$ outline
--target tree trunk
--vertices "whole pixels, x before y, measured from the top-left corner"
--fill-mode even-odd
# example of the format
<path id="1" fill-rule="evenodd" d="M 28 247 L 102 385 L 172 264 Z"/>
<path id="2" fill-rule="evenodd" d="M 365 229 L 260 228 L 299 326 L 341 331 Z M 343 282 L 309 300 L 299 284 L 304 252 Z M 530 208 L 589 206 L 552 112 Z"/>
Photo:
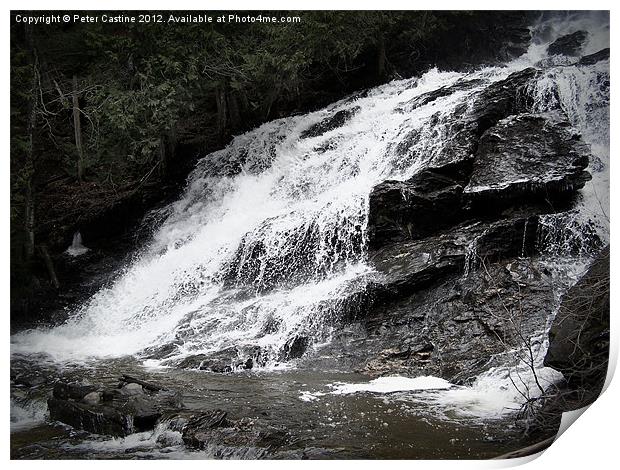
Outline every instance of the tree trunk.
<path id="1" fill-rule="evenodd" d="M 81 129 L 80 113 L 77 80 L 77 76 L 73 75 L 73 91 L 72 95 L 73 105 L 73 117 L 75 136 L 75 142 L 78 156 L 77 167 L 77 178 L 79 182 L 82 182 L 84 169 Z"/>
<path id="2" fill-rule="evenodd" d="M 26 25 L 26 37 L 32 51 L 32 78 L 30 94 L 30 105 L 28 121 L 28 147 L 25 166 L 25 174 L 26 176 L 24 220 L 26 240 L 24 249 L 25 259 L 28 264 L 33 259 L 35 248 L 35 236 L 34 232 L 35 224 L 35 202 L 34 179 L 35 168 L 34 161 L 34 136 L 36 129 L 37 103 L 38 103 L 37 87 L 38 57 L 33 38 L 32 26 Z"/>
<path id="3" fill-rule="evenodd" d="M 59 289 L 60 285 L 58 278 L 56 274 L 53 262 L 46 247 L 47 246 L 42 245 L 38 247 L 50 277 L 50 280 L 56 289 Z"/>
<path id="4" fill-rule="evenodd" d="M 377 75 L 379 80 L 382 80 L 385 76 L 386 71 L 385 70 L 386 58 L 385 41 L 382 33 L 379 36 L 378 44 L 377 63 Z"/>
<path id="5" fill-rule="evenodd" d="M 230 126 L 233 132 L 237 130 L 241 127 L 241 115 L 239 109 L 239 105 L 235 92 L 230 92 L 232 93 L 227 93 L 227 101 L 228 105 L 229 117 Z"/>
<path id="6" fill-rule="evenodd" d="M 228 120 L 228 113 L 225 86 L 219 86 L 216 90 L 216 100 L 218 117 L 217 118 L 217 124 L 218 134 L 221 138 L 224 134 L 227 126 Z"/>

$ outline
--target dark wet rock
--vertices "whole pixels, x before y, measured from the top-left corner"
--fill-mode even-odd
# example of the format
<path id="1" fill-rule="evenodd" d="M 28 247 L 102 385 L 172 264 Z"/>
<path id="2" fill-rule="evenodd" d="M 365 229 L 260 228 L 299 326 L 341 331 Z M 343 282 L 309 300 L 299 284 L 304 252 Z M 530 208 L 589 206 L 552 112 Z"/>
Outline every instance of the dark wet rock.
<path id="1" fill-rule="evenodd" d="M 478 137 L 485 131 L 503 119 L 509 116 L 527 111 L 528 107 L 525 90 L 530 83 L 539 73 L 535 68 L 528 68 L 510 75 L 506 79 L 493 83 L 480 93 L 474 102 L 469 125 L 473 125 L 475 129 L 475 133 Z"/>
<path id="2" fill-rule="evenodd" d="M 262 364 L 260 348 L 255 348 L 252 350 L 246 350 L 242 351 L 234 347 L 207 354 L 197 354 L 189 356 L 180 361 L 177 366 L 184 369 L 193 369 L 204 370 L 219 373 L 228 373 L 238 369 L 251 369 L 256 365 Z"/>
<path id="3" fill-rule="evenodd" d="M 506 117 L 528 111 L 528 104 L 526 88 L 539 72 L 533 68 L 528 68 L 510 75 L 505 79 L 490 84 L 476 96 L 470 106 L 466 103 L 456 107 L 452 115 L 446 124 L 445 132 L 451 137 L 441 150 L 428 161 L 428 165 L 433 168 L 438 168 L 448 165 L 471 163 L 473 156 L 476 152 L 480 136 L 488 129 Z M 415 144 L 420 137 L 417 130 L 413 130 L 404 137 L 396 146 L 396 152 L 406 158 L 411 159 L 426 158 L 426 155 L 418 155 Z M 465 82 L 470 86 L 478 86 L 479 82 L 475 81 Z M 447 88 L 441 92 L 447 94 L 452 88 Z"/>
<path id="4" fill-rule="evenodd" d="M 196 355 L 191 355 L 185 358 L 180 362 L 178 363 L 178 367 L 184 369 L 188 369 L 211 370 L 211 365 L 215 365 L 218 370 L 223 369 L 227 367 L 229 373 L 232 369 L 229 364 L 215 364 L 209 355 L 203 354 L 194 354 Z"/>
<path id="5" fill-rule="evenodd" d="M 549 55 L 554 55 L 577 56 L 588 36 L 587 31 L 578 31 L 559 38 L 550 45 L 547 50 Z"/>
<path id="6" fill-rule="evenodd" d="M 457 271 L 437 279 L 433 283 L 408 294 L 400 294 L 394 291 L 391 295 L 374 302 L 362 317 L 356 319 L 350 328 L 342 330 L 331 344 L 322 349 L 321 358 L 312 357 L 313 366 L 324 367 L 345 366 L 373 376 L 390 375 L 434 375 L 458 384 L 470 384 L 478 375 L 492 366 L 495 356 L 522 344 L 522 337 L 531 337 L 545 325 L 554 297 L 554 281 L 544 267 L 531 259 L 516 258 L 480 265 L 465 276 Z"/>
<path id="7" fill-rule="evenodd" d="M 305 352 L 308 347 L 310 341 L 307 336 L 301 336 L 297 335 L 286 343 L 283 350 L 283 360 L 286 360 L 300 358 Z"/>
<path id="8" fill-rule="evenodd" d="M 120 407 L 126 416 L 133 418 L 133 424 L 132 428 L 133 432 L 141 432 L 154 429 L 157 422 L 162 415 L 162 413 L 158 406 L 150 399 L 141 396 L 132 397 L 132 398 Z"/>
<path id="9" fill-rule="evenodd" d="M 179 445 L 183 444 L 182 436 L 181 433 L 174 431 L 163 431 L 156 439 L 157 444 L 164 447 L 170 447 Z"/>
<path id="10" fill-rule="evenodd" d="M 407 181 L 386 181 L 376 186 L 370 196 L 368 232 L 370 246 L 381 246 L 389 242 L 422 238 L 461 221 L 463 214 L 462 192 L 468 174 L 471 170 L 471 163 L 466 161 L 458 164 L 423 170 Z"/>
<path id="11" fill-rule="evenodd" d="M 74 383 L 57 382 L 53 388 L 53 394 L 54 398 L 61 399 L 69 399 L 80 400 L 90 393 L 96 391 L 98 388 L 92 385 L 72 382 Z"/>
<path id="12" fill-rule="evenodd" d="M 59 399 L 53 397 L 48 399 L 48 407 L 51 419 L 57 421 L 67 424 L 77 429 L 85 430 L 92 433 L 116 436 L 125 436 L 133 432 L 132 423 L 122 411 L 110 406 L 94 406 L 69 400 Z"/>
<path id="13" fill-rule="evenodd" d="M 564 199 L 582 187 L 591 177 L 585 170 L 589 160 L 589 149 L 571 127 L 563 115 L 554 112 L 545 114 L 523 114 L 507 118 L 485 132 L 481 137 L 473 168 L 471 179 L 464 191 L 467 198 L 475 205 L 484 205 L 488 211 L 489 204 L 501 205 L 532 200 L 540 200 L 553 202 Z"/>
<path id="14" fill-rule="evenodd" d="M 325 133 L 343 126 L 347 121 L 359 111 L 360 107 L 358 105 L 351 108 L 343 110 L 341 110 L 313 125 L 301 133 L 300 138 L 303 139 L 311 137 L 316 137 L 325 134 Z"/>
<path id="15" fill-rule="evenodd" d="M 538 220 L 536 216 L 526 218 L 506 219 L 487 224 L 482 223 L 466 224 L 422 240 L 393 244 L 375 251 L 370 256 L 370 260 L 377 272 L 375 298 L 387 298 L 407 294 L 438 281 L 453 273 L 461 273 L 470 268 L 466 263 L 477 263 L 478 259 L 497 260 L 533 253 L 535 249 Z"/>
<path id="16" fill-rule="evenodd" d="M 562 372 L 570 389 L 582 389 L 588 396 L 580 406 L 587 406 L 588 400 L 593 401 L 600 393 L 606 377 L 609 357 L 610 325 L 610 269 L 609 262 L 610 250 L 607 246 L 582 277 L 564 296 L 549 333 L 549 345 L 544 364 Z"/>
<path id="17" fill-rule="evenodd" d="M 288 434 L 284 429 L 266 424 L 258 420 L 247 418 L 236 420 L 230 420 L 224 410 L 213 410 L 200 413 L 191 417 L 183 429 L 182 437 L 185 444 L 189 447 L 201 449 L 209 448 L 213 451 L 225 452 L 229 449 L 245 450 L 254 449 L 258 450 L 256 456 L 264 456 L 266 452 L 272 451 L 284 445 L 288 440 Z"/>
<path id="18" fill-rule="evenodd" d="M 582 57 L 577 63 L 577 65 L 592 65 L 600 61 L 608 60 L 610 56 L 610 48 L 605 48 L 595 53 Z"/>
<path id="19" fill-rule="evenodd" d="M 121 390 L 117 388 L 118 389 L 107 389 L 102 391 L 101 393 L 101 397 L 102 401 L 107 402 L 113 401 L 113 400 L 121 397 L 122 395 Z"/>
<path id="20" fill-rule="evenodd" d="M 182 406 L 181 394 L 158 387 L 160 391 L 152 391 L 156 386 L 149 382 L 141 381 L 152 385 L 151 390 L 142 388 L 143 386 L 134 382 L 129 383 L 121 381 L 116 389 L 93 390 L 83 396 L 80 388 L 79 394 L 75 388 L 68 388 L 66 383 L 63 387 L 55 387 L 53 396 L 48 399 L 48 405 L 51 419 L 65 423 L 77 429 L 87 431 L 92 433 L 116 436 L 125 436 L 132 433 L 153 430 L 163 413 L 179 410 Z"/>
<path id="21" fill-rule="evenodd" d="M 409 112 L 417 108 L 433 102 L 440 98 L 450 95 L 458 91 L 469 90 L 483 83 L 483 80 L 479 79 L 475 79 L 473 80 L 459 80 L 454 85 L 441 87 L 435 90 L 417 96 L 399 106 L 395 111 L 402 112 Z"/>
<path id="22" fill-rule="evenodd" d="M 11 378 L 12 382 L 16 385 L 20 385 L 29 388 L 37 387 L 47 383 L 47 378 L 41 375 L 37 375 L 19 374 Z"/>

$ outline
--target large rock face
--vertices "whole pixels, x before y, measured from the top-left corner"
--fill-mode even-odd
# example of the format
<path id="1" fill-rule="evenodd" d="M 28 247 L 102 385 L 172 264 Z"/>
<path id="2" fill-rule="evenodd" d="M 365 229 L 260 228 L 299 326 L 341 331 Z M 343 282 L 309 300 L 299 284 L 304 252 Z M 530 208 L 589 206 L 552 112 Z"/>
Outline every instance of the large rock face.
<path id="1" fill-rule="evenodd" d="M 559 109 L 541 114 L 532 114 L 525 90 L 538 73 L 535 69 L 525 69 L 489 86 L 466 108 L 458 109 L 450 126 L 452 142 L 428 162 L 428 167 L 407 181 L 387 181 L 375 187 L 369 200 L 369 259 L 375 271 L 359 294 L 352 296 L 343 315 L 349 322 L 332 345 L 323 350 L 319 360 L 327 365 L 335 362 L 374 375 L 402 374 L 439 376 L 458 383 L 465 383 L 493 365 L 494 356 L 520 346 L 543 330 L 554 305 L 554 286 L 551 274 L 539 257 L 540 237 L 546 228 L 539 223 L 541 215 L 570 209 L 578 191 L 588 179 L 589 149 L 570 126 L 564 113 Z M 438 90 L 418 97 L 403 106 L 403 111 L 475 84 L 460 81 L 452 87 Z M 412 152 L 416 135 L 408 135 L 396 149 L 401 152 Z"/>
<path id="2" fill-rule="evenodd" d="M 609 314 L 610 308 L 610 268 L 609 263 L 610 251 L 608 246 L 580 280 L 563 297 L 561 306 L 555 318 L 549 334 L 550 343 L 545 359 L 545 364 L 563 373 L 570 387 L 587 391 L 596 398 L 604 383 L 608 367 L 610 332 Z"/>

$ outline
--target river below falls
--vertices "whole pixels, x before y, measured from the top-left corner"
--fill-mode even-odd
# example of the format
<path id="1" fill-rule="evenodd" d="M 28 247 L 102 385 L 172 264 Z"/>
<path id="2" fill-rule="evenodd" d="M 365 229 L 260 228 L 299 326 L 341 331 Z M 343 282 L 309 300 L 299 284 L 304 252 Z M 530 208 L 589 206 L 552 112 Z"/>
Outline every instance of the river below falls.
<path id="1" fill-rule="evenodd" d="M 64 367 L 37 365 L 34 371 L 32 363 L 14 361 L 13 368 L 18 374 L 23 367 L 29 374 L 53 375 L 68 380 L 85 380 L 95 384 L 114 386 L 122 373 L 146 378 L 167 388 L 181 392 L 186 413 L 222 408 L 234 419 L 244 418 L 259 419 L 266 424 L 285 428 L 292 435 L 291 443 L 269 457 L 276 458 L 373 458 L 408 459 L 492 458 L 526 445 L 522 428 L 516 425 L 514 414 L 498 415 L 495 419 L 460 416 L 429 398 L 435 393 L 431 390 L 405 391 L 386 393 L 367 392 L 347 393 L 333 393 L 338 384 L 365 384 L 372 378 L 359 374 L 300 370 L 280 370 L 219 374 L 197 371 L 145 367 L 132 358 L 112 361 L 100 361 L 93 366 Z M 251 449 L 222 449 L 216 445 L 207 450 L 191 450 L 185 447 L 178 433 L 172 433 L 160 425 L 152 432 L 137 433 L 124 438 L 113 438 L 86 433 L 57 422 L 50 422 L 45 411 L 45 399 L 50 392 L 49 385 L 28 389 L 12 386 L 11 457 L 23 459 L 117 459 L 150 458 L 194 459 L 207 458 L 252 458 Z M 163 439 L 163 433 L 178 435 Z"/>

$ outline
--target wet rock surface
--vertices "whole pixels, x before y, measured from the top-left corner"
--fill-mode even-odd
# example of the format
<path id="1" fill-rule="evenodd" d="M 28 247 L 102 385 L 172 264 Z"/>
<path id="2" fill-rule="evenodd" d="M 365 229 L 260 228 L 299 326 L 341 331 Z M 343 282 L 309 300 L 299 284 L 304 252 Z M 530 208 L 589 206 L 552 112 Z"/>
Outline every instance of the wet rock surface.
<path id="1" fill-rule="evenodd" d="M 186 369 L 195 369 L 217 373 L 229 373 L 238 370 L 248 370 L 262 363 L 260 353 L 260 348 L 255 348 L 254 351 L 247 350 L 242 350 L 232 347 L 217 352 L 196 354 L 187 356 L 179 363 L 175 366 Z"/>
<path id="2" fill-rule="evenodd" d="M 576 64 L 584 66 L 596 64 L 597 62 L 609 59 L 610 55 L 610 48 L 605 48 L 595 53 L 582 57 Z"/>
<path id="3" fill-rule="evenodd" d="M 217 453 L 225 455 L 228 449 L 245 449 L 245 452 L 253 458 L 264 458 L 269 451 L 276 450 L 286 444 L 289 439 L 288 433 L 284 429 L 262 423 L 258 420 L 247 418 L 236 420 L 229 419 L 227 412 L 220 410 L 202 412 L 191 416 L 183 428 L 182 437 L 185 444 L 191 448 L 204 449 L 210 447 L 218 447 Z"/>
<path id="4" fill-rule="evenodd" d="M 465 165 L 448 165 L 448 166 L 424 170 L 409 180 L 403 182 L 397 181 L 387 181 L 376 186 L 370 196 L 369 235 L 370 243 L 375 246 L 383 245 L 389 241 L 397 241 L 407 239 L 419 239 L 451 225 L 462 219 L 462 198 L 465 179 L 461 170 Z"/>
<path id="5" fill-rule="evenodd" d="M 569 387 L 588 392 L 588 397 L 583 400 L 583 407 L 597 397 L 604 383 L 607 372 L 609 355 L 610 327 L 609 311 L 610 307 L 610 251 L 609 246 L 602 251 L 597 259 L 576 284 L 563 296 L 562 303 L 549 332 L 549 346 L 545 359 L 545 365 L 560 371 L 566 379 Z"/>
<path id="6" fill-rule="evenodd" d="M 356 106 L 354 107 L 336 112 L 333 116 L 328 117 L 313 125 L 301 133 L 300 138 L 303 139 L 313 137 L 317 137 L 337 128 L 341 127 L 357 113 L 360 108 Z"/>
<path id="7" fill-rule="evenodd" d="M 591 176 L 585 171 L 589 161 L 589 150 L 564 117 L 559 112 L 541 115 L 523 114 L 505 119 L 484 133 L 480 140 L 470 180 L 464 192 L 474 204 L 504 203 L 508 200 L 521 202 L 533 199 L 555 201 L 559 200 L 581 188 Z"/>
<path id="8" fill-rule="evenodd" d="M 59 421 L 76 429 L 92 433 L 122 437 L 137 432 L 152 430 L 164 412 L 180 408 L 182 404 L 178 393 L 167 391 L 157 385 L 123 375 L 116 389 L 71 383 L 56 382 L 52 394 L 47 403 L 51 420 Z"/>
<path id="9" fill-rule="evenodd" d="M 587 31 L 576 31 L 576 32 L 560 37 L 548 47 L 548 53 L 551 55 L 555 55 L 559 54 L 567 56 L 577 56 L 582 48 L 584 43 L 588 36 Z"/>
<path id="10" fill-rule="evenodd" d="M 532 207 L 543 205 L 542 211 L 555 211 L 558 206 L 565 205 L 590 177 L 586 170 L 590 157 L 589 150 L 568 123 L 565 115 L 559 110 L 543 114 L 527 113 L 528 105 L 523 92 L 537 74 L 537 70 L 529 67 L 485 88 L 474 101 L 471 110 L 459 110 L 450 131 L 454 138 L 441 151 L 428 162 L 428 167 L 407 181 L 386 181 L 376 186 L 370 195 L 368 233 L 371 248 L 411 239 L 420 239 L 469 219 L 498 217 L 505 208 L 529 204 L 532 211 L 538 213 L 541 209 Z M 402 154 L 415 151 L 408 142 L 416 136 L 407 136 L 396 148 Z"/>
<path id="11" fill-rule="evenodd" d="M 457 383 L 467 383 L 491 365 L 494 357 L 522 344 L 545 325 L 549 307 L 554 301 L 552 277 L 540 253 L 540 241 L 548 228 L 539 224 L 539 217 L 546 213 L 557 213 L 570 208 L 578 191 L 591 176 L 585 171 L 590 159 L 589 149 L 570 125 L 561 109 L 542 114 L 531 114 L 525 91 L 538 72 L 532 67 L 486 87 L 477 97 L 469 110 L 461 110 L 453 127 L 454 140 L 429 163 L 429 167 L 407 181 L 387 181 L 376 186 L 370 196 L 369 235 L 370 251 L 369 258 L 376 272 L 361 294 L 353 296 L 358 303 L 348 316 L 351 326 L 340 331 L 337 345 L 323 350 L 321 357 L 326 365 L 334 362 L 330 357 L 371 375 L 436 375 Z M 452 90 L 440 90 L 416 100 L 421 103 L 467 87 L 461 83 Z M 401 152 L 409 152 L 406 139 L 401 144 Z"/>

